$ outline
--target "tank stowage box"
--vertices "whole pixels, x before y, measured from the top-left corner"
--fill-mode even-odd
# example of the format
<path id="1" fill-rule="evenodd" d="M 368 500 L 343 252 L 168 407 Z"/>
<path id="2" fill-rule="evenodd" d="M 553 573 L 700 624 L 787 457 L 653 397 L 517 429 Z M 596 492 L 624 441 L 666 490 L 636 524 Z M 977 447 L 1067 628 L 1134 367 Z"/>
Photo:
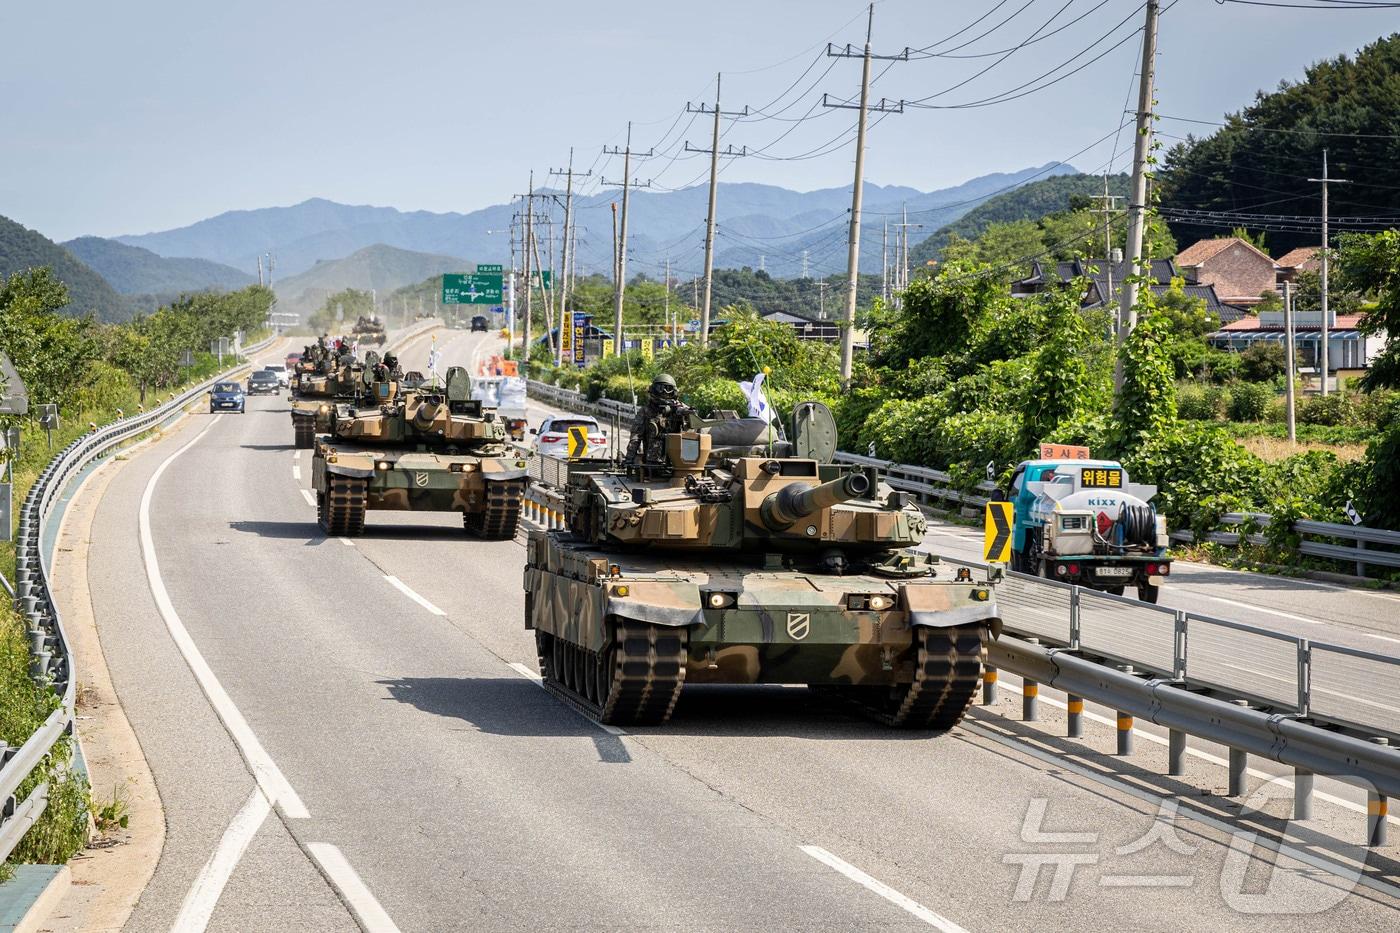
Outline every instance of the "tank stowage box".
<path id="1" fill-rule="evenodd" d="M 835 427 L 825 406 L 805 402 L 794 416 L 793 441 L 757 418 L 705 422 L 691 415 L 689 427 L 662 433 L 664 457 L 647 459 L 640 444 L 621 468 L 589 463 L 569 470 L 564 494 L 568 528 L 529 535 L 526 577 L 526 625 L 534 630 L 546 688 L 605 723 L 658 723 L 669 717 L 684 683 L 806 684 L 834 693 L 886 725 L 943 731 L 959 722 L 979 686 L 985 641 L 1000 630 L 991 584 L 967 567 L 950 566 L 912 549 L 924 536 L 926 519 L 905 495 L 880 483 L 872 471 L 795 454 L 830 449 Z M 643 410 L 633 435 L 651 437 Z"/>

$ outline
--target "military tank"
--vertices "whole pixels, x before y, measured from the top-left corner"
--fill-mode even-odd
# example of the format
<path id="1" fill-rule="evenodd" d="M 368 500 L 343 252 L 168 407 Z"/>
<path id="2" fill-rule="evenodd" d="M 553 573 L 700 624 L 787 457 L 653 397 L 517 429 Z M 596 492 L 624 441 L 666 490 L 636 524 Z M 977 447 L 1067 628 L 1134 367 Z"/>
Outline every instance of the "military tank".
<path id="1" fill-rule="evenodd" d="M 524 624 L 535 632 L 543 683 L 549 691 L 604 724 L 656 724 L 668 720 L 684 683 L 807 684 L 850 702 L 869 717 L 893 727 L 945 732 L 961 720 L 979 685 L 986 640 L 1001 632 L 991 581 L 974 579 L 973 567 L 950 565 L 912 549 L 924 536 L 927 521 L 906 495 L 881 483 L 873 470 L 835 464 L 835 423 L 825 406 L 811 401 L 796 407 L 790 442 L 761 419 L 730 417 L 708 423 L 692 416 L 680 430 L 656 431 L 637 425 L 663 452 L 659 458 L 634 449 L 626 462 L 558 462 L 567 528 L 529 533 Z"/>
<path id="2" fill-rule="evenodd" d="M 307 370 L 293 375 L 290 412 L 294 433 L 294 444 L 297 449 L 309 449 L 314 445 L 315 434 L 329 430 L 331 413 L 336 399 L 351 400 L 362 386 L 364 368 L 378 363 L 378 356 L 371 350 L 362 365 L 352 353 L 345 349 L 338 356 L 322 355 L 309 364 Z"/>
<path id="3" fill-rule="evenodd" d="M 360 315 L 352 329 L 351 335 L 357 344 L 368 344 L 383 345 L 386 341 L 387 337 L 384 325 L 377 317 Z"/>
<path id="4" fill-rule="evenodd" d="M 354 536 L 362 533 L 366 510 L 460 511 L 466 532 L 488 539 L 508 539 L 514 536 L 527 480 L 527 463 L 507 445 L 505 424 L 477 401 L 470 399 L 470 377 L 463 367 L 450 367 L 444 387 L 425 386 L 405 391 L 382 363 L 364 370 L 365 393 L 358 399 L 333 405 L 328 433 L 316 440 L 312 475 L 321 529 L 335 536 Z"/>

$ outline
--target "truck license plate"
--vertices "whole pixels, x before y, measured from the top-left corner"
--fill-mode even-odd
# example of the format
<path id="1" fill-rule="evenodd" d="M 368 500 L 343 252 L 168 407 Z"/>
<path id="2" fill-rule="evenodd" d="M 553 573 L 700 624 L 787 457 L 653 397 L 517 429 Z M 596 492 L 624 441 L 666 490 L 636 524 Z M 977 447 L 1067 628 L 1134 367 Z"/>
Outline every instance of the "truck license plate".
<path id="1" fill-rule="evenodd" d="M 1095 569 L 1095 575 L 1102 577 L 1112 577 L 1117 578 L 1132 576 L 1132 568 L 1127 566 L 1103 566 Z"/>

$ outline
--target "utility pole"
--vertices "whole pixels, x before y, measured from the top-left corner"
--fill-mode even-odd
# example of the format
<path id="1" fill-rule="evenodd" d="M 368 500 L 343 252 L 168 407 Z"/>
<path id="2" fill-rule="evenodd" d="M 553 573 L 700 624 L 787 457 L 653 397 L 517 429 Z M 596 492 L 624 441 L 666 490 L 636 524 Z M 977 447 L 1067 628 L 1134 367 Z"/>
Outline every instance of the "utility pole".
<path id="1" fill-rule="evenodd" d="M 1348 180 L 1329 177 L 1327 157 L 1328 151 L 1323 149 L 1323 169 L 1321 178 L 1309 178 L 1309 182 L 1320 182 L 1322 186 L 1322 215 L 1321 219 L 1322 239 L 1320 286 L 1321 294 L 1320 367 L 1320 393 L 1324 396 L 1329 395 L 1329 327 L 1329 255 L 1330 251 L 1329 232 L 1329 205 L 1328 192 L 1329 184 L 1350 184 Z"/>
<path id="2" fill-rule="evenodd" d="M 1147 165 L 1152 143 L 1152 109 L 1159 5 L 1158 0 L 1147 0 L 1142 48 L 1142 57 L 1134 150 L 1131 199 L 1129 203 L 1129 224 L 1126 255 L 1128 272 L 1122 289 L 1119 313 L 1115 370 L 1115 393 L 1123 388 L 1122 350 L 1136 322 L 1136 305 L 1138 297 L 1137 277 L 1141 266 L 1147 202 Z"/>
<path id="3" fill-rule="evenodd" d="M 611 205 L 612 213 L 612 232 L 613 266 L 612 270 L 615 283 L 615 291 L 617 288 L 616 283 L 620 280 L 619 257 L 619 233 L 617 205 L 614 201 Z M 613 343 L 614 349 L 620 351 L 621 326 L 619 313 L 614 332 Z"/>
<path id="4" fill-rule="evenodd" d="M 562 328 L 564 323 L 567 314 L 571 261 L 570 229 L 574 219 L 572 212 L 572 189 L 574 176 L 586 177 L 591 176 L 592 171 L 577 173 L 572 168 L 574 149 L 570 147 L 567 169 L 562 171 L 551 169 L 550 175 L 563 175 L 566 179 L 566 188 L 564 206 L 562 253 L 560 273 L 562 281 L 556 289 L 559 296 L 559 306 L 558 319 Z"/>
<path id="5" fill-rule="evenodd" d="M 1295 344 L 1294 331 L 1292 282 L 1284 282 L 1285 371 L 1286 375 L 1286 411 L 1287 433 L 1290 444 L 1296 443 L 1295 400 Z"/>
<path id="6" fill-rule="evenodd" d="M 895 282 L 894 288 L 896 304 L 900 303 L 896 296 L 908 288 L 909 281 L 909 230 L 914 229 L 922 229 L 925 225 L 918 223 L 910 223 L 907 219 L 907 205 L 902 210 L 902 219 L 900 223 L 893 225 L 897 228 L 896 241 Z"/>
<path id="7" fill-rule="evenodd" d="M 630 177 L 630 160 L 632 153 L 630 146 L 632 123 L 628 122 L 626 148 L 620 151 L 604 149 L 605 154 L 624 155 L 622 182 L 609 182 L 605 179 L 600 180 L 602 185 L 620 185 L 622 189 L 622 205 L 615 266 L 616 271 L 614 305 L 614 348 L 620 355 L 623 351 L 623 316 L 626 276 L 629 195 L 632 187 L 650 187 L 652 182 L 639 183 Z M 640 157 L 645 158 L 653 155 L 653 150 L 649 149 L 644 153 L 636 153 Z"/>
<path id="8" fill-rule="evenodd" d="M 722 74 L 717 73 L 715 102 L 712 108 L 708 108 L 703 103 L 697 106 L 687 103 L 686 112 L 713 115 L 712 143 L 709 149 L 693 147 L 686 141 L 683 149 L 688 152 L 708 153 L 711 157 L 704 257 L 704 297 L 701 312 L 700 338 L 702 347 L 708 344 L 711 316 L 713 273 L 713 256 L 716 225 L 718 161 L 721 154 L 730 157 L 741 157 L 748 154 L 745 146 L 736 152 L 731 144 L 722 154 L 719 147 L 721 116 L 747 116 L 748 106 L 738 112 L 724 112 L 721 108 L 721 84 Z"/>
<path id="9" fill-rule="evenodd" d="M 532 248 L 534 244 L 533 223 L 533 203 L 535 196 L 533 189 L 533 171 L 531 171 L 527 195 L 520 196 L 525 202 L 524 232 L 522 246 L 523 250 L 524 308 L 523 374 L 528 375 L 528 368 L 530 360 L 532 333 L 532 289 L 530 280 Z"/>
<path id="10" fill-rule="evenodd" d="M 260 288 L 264 285 L 264 281 L 262 256 L 260 253 L 257 258 L 257 264 L 258 284 Z"/>
<path id="11" fill-rule="evenodd" d="M 802 265 L 801 278 L 806 279 L 810 278 L 809 273 L 809 249 L 802 249 Z"/>
<path id="12" fill-rule="evenodd" d="M 858 105 L 853 106 L 858 112 L 854 178 L 848 244 L 848 286 L 841 349 L 840 379 L 843 388 L 849 387 L 852 375 L 854 347 L 854 332 L 859 274 L 859 246 L 863 184 L 863 171 L 868 114 L 871 109 L 884 113 L 903 113 L 903 102 L 890 103 L 883 99 L 872 108 L 869 102 L 871 59 L 908 60 L 908 50 L 893 56 L 874 56 L 871 47 L 874 3 L 869 6 L 866 38 L 863 53 L 859 54 L 863 61 L 861 90 Z M 828 43 L 827 56 L 853 58 L 857 55 L 848 44 L 843 51 L 837 51 Z M 843 102 L 830 102 L 824 93 L 822 102 L 825 107 L 852 109 L 853 105 Z"/>
<path id="13" fill-rule="evenodd" d="M 671 260 L 669 256 L 665 260 L 665 278 L 664 287 L 665 289 L 663 301 L 663 320 L 667 326 L 670 338 L 674 341 L 675 335 L 674 328 L 671 322 L 670 316 L 669 303 L 671 288 L 671 272 L 670 274 Z"/>
<path id="14" fill-rule="evenodd" d="M 273 272 L 275 265 L 275 255 L 270 251 L 267 252 L 267 287 L 272 289 L 273 281 Z"/>
<path id="15" fill-rule="evenodd" d="M 1113 277 L 1112 232 L 1111 228 L 1112 216 L 1117 209 L 1116 202 L 1122 199 L 1121 196 L 1113 196 L 1109 194 L 1108 177 L 1105 173 L 1104 180 L 1104 195 L 1091 196 L 1091 200 L 1099 202 L 1101 206 L 1092 209 L 1091 213 L 1104 215 L 1104 234 L 1105 244 L 1104 259 L 1107 281 L 1107 290 L 1103 298 L 1106 304 L 1112 301 L 1114 292 Z"/>
<path id="16" fill-rule="evenodd" d="M 889 304 L 889 269 L 888 246 L 889 224 L 887 219 L 883 224 L 882 239 L 882 264 L 881 287 L 881 299 L 884 304 Z"/>

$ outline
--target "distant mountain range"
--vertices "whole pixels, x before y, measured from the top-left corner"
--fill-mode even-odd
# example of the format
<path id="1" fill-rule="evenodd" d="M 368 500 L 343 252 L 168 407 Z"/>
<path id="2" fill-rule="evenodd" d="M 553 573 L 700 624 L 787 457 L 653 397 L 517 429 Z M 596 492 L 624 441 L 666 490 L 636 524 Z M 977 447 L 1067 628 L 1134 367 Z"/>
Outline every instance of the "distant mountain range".
<path id="1" fill-rule="evenodd" d="M 247 271 L 255 269 L 258 256 L 271 252 L 276 259 L 276 279 L 299 275 L 322 261 L 341 259 L 365 247 L 381 244 L 404 250 L 474 262 L 510 262 L 509 226 L 517 205 L 499 204 L 468 213 L 403 212 L 393 208 L 346 205 L 314 198 L 293 206 L 228 212 L 183 228 L 114 238 L 165 257 L 196 257 Z M 813 277 L 839 271 L 845 267 L 845 231 L 850 199 L 849 188 L 797 192 L 769 184 L 720 184 L 716 264 L 720 266 L 765 265 L 774 276 L 800 275 L 806 250 L 808 271 Z M 672 260 L 673 275 L 686 278 L 700 268 L 707 193 L 703 185 L 672 192 L 638 190 L 632 195 L 629 223 L 629 273 L 642 272 L 659 277 L 666 257 Z M 896 218 L 905 207 L 926 232 L 956 219 L 989 197 L 1039 178 L 1076 172 L 1070 165 L 1055 163 L 1018 172 L 983 176 L 952 188 L 923 192 L 910 187 L 865 185 L 864 196 L 866 254 L 863 269 L 879 271 L 878 246 L 882 220 Z M 607 272 L 611 267 L 611 204 L 620 199 L 616 191 L 577 197 L 579 272 Z M 549 243 L 541 240 L 542 259 L 548 263 Z"/>
<path id="2" fill-rule="evenodd" d="M 278 296 L 278 311 L 306 315 L 320 307 L 329 295 L 347 288 L 354 288 L 366 291 L 375 290 L 381 299 L 394 290 L 447 272 L 463 270 L 463 260 L 454 257 L 405 250 L 382 244 L 377 244 L 356 251 L 343 259 L 323 261 L 296 275 L 276 281 L 273 287 Z"/>
<path id="3" fill-rule="evenodd" d="M 164 257 L 145 249 L 124 244 L 114 240 L 88 236 L 68 241 L 62 246 L 99 274 L 119 293 L 131 295 L 174 295 L 213 288 L 231 290 L 255 283 L 254 277 L 237 269 L 205 259 L 174 257 Z"/>

